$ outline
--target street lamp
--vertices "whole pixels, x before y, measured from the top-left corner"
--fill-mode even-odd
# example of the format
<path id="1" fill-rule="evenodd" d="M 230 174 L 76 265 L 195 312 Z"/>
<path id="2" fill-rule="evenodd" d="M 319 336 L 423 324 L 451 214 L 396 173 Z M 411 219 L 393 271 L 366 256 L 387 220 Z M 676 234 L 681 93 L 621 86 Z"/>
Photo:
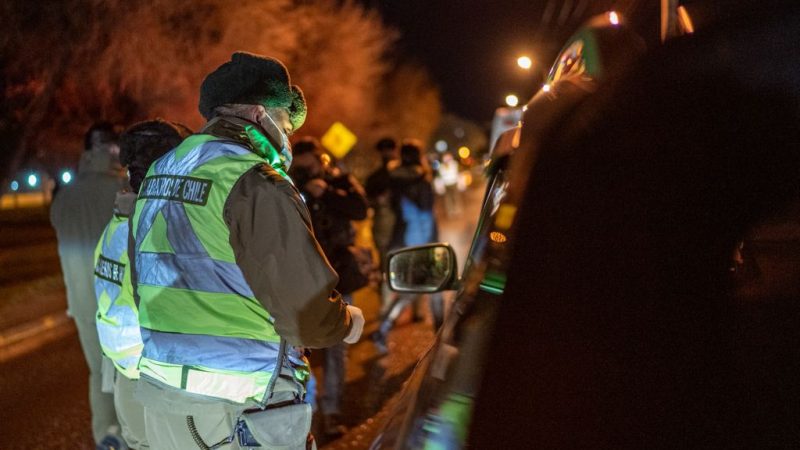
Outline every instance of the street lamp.
<path id="1" fill-rule="evenodd" d="M 34 174 L 30 174 L 27 178 L 27 182 L 30 187 L 35 187 L 38 183 L 38 177 Z"/>
<path id="2" fill-rule="evenodd" d="M 508 106 L 511 107 L 515 107 L 519 104 L 519 100 L 517 96 L 513 94 L 510 94 L 505 97 L 505 101 Z"/>
<path id="3" fill-rule="evenodd" d="M 530 57 L 526 56 L 522 56 L 518 57 L 517 62 L 518 66 L 523 69 L 528 70 L 532 67 L 532 61 Z"/>

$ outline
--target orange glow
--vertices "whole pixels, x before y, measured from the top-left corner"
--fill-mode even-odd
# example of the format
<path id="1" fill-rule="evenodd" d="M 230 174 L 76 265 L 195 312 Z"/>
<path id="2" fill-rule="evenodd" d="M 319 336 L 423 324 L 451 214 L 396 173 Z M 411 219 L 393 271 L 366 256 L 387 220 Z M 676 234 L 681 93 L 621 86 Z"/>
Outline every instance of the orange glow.
<path id="1" fill-rule="evenodd" d="M 694 28 L 692 20 L 687 10 L 682 5 L 677 8 L 678 17 L 678 21 L 685 32 L 690 34 L 694 33 Z"/>
<path id="2" fill-rule="evenodd" d="M 493 242 L 500 243 L 504 243 L 508 240 L 507 239 L 506 235 L 500 232 L 495 231 L 491 231 L 493 232 L 490 232 L 490 238 Z"/>
<path id="3" fill-rule="evenodd" d="M 469 157 L 471 152 L 469 148 L 465 146 L 463 146 L 458 149 L 458 154 L 460 158 L 465 159 Z"/>

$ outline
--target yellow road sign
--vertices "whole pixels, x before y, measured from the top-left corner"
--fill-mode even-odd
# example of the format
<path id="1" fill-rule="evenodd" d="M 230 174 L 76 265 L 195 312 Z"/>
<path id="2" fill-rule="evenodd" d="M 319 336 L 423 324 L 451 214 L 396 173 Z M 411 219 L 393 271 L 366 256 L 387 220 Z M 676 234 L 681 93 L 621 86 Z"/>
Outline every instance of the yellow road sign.
<path id="1" fill-rule="evenodd" d="M 321 138 L 321 144 L 338 159 L 342 158 L 350 151 L 357 141 L 356 135 L 354 134 L 340 122 L 335 122 Z"/>

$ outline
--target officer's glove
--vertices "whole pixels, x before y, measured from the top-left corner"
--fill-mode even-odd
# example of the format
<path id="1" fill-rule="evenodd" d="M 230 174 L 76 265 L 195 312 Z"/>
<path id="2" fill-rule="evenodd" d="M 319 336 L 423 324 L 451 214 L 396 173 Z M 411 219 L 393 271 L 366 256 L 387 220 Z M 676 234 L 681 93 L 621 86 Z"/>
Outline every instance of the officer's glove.
<path id="1" fill-rule="evenodd" d="M 365 322 L 365 319 L 360 308 L 351 305 L 347 305 L 347 310 L 350 314 L 351 320 L 351 325 L 349 334 L 343 339 L 344 342 L 350 344 L 354 344 L 358 342 L 362 333 Z"/>

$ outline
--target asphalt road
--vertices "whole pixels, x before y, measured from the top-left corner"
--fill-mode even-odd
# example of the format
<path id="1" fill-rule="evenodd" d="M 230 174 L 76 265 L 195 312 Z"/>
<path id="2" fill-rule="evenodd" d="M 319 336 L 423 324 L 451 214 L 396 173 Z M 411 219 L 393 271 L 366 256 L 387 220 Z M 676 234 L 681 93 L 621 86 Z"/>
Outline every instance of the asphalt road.
<path id="1" fill-rule="evenodd" d="M 92 449 L 87 388 L 88 373 L 76 334 L 73 330 L 63 330 L 58 339 L 48 342 L 37 350 L 0 364 L 0 450 L 40 448 Z M 328 442 L 319 437 L 320 447 L 328 449 L 351 449 L 366 448 L 379 429 L 379 419 L 387 414 L 387 402 L 400 391 L 403 382 L 412 371 L 418 356 L 431 344 L 433 333 L 430 321 L 410 324 L 408 313 L 389 336 L 389 356 L 378 357 L 372 344 L 366 336 L 377 327 L 379 300 L 375 290 L 368 288 L 358 292 L 354 302 L 365 310 L 367 325 L 362 341 L 350 347 L 342 422 L 352 430 L 336 441 Z M 467 192 L 464 211 L 459 216 L 440 219 L 440 238 L 453 244 L 462 265 L 477 220 L 482 192 L 481 186 Z M 13 290 L 25 289 L 43 297 L 52 296 L 51 305 L 64 305 L 63 286 L 59 284 L 57 274 L 52 274 L 52 260 L 43 264 L 49 268 L 44 275 L 16 283 Z M 31 245 L 41 250 L 42 259 L 51 259 L 54 242 L 46 229 L 40 226 L 26 230 L 21 226 L 15 232 L 31 234 Z M 0 249 L 24 252 L 13 239 L 0 243 Z M 312 355 L 312 364 L 319 359 L 319 355 Z M 324 376 L 320 369 L 314 368 L 319 377 Z"/>

